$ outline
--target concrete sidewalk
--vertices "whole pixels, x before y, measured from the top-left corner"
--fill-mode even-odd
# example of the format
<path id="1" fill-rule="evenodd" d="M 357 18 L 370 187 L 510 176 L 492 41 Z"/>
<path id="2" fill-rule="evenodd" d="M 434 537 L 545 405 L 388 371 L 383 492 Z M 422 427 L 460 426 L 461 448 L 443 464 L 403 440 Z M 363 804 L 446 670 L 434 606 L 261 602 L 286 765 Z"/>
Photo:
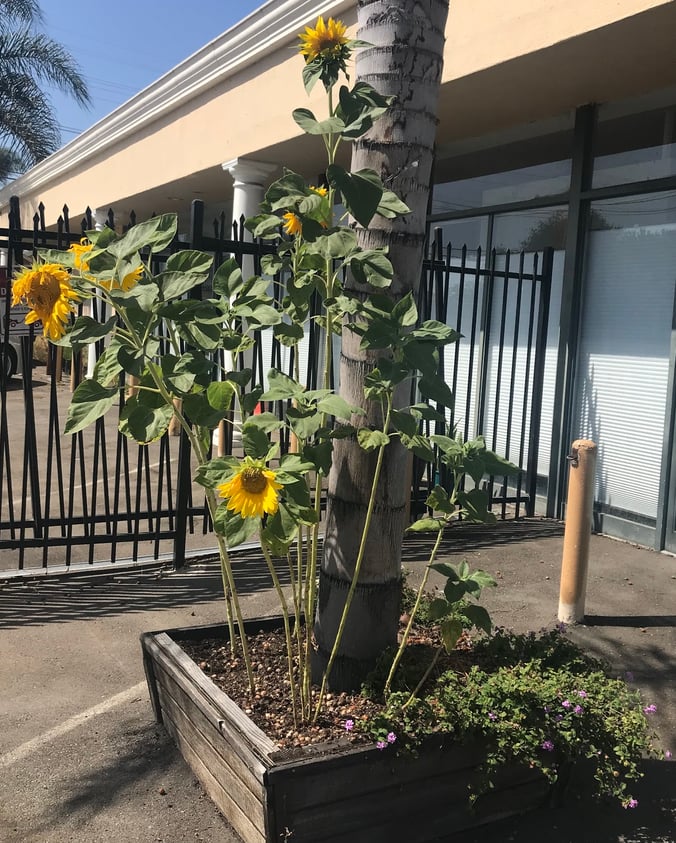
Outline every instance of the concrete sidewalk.
<path id="1" fill-rule="evenodd" d="M 224 613 L 216 564 L 203 562 L 180 574 L 136 573 L 9 584 L 0 589 L 0 836 L 2 843 L 143 843 L 193 841 L 236 843 L 237 839 L 211 804 L 162 729 L 154 723 L 144 680 L 138 637 L 141 631 L 222 621 Z M 676 559 L 605 538 L 593 537 L 585 623 L 571 630 L 571 637 L 610 662 L 619 675 L 631 670 L 647 702 L 657 705 L 654 723 L 665 749 L 676 750 Z M 523 632 L 556 623 L 562 536 L 560 524 L 536 520 L 500 524 L 490 530 L 458 529 L 444 547 L 444 559 L 463 559 L 494 573 L 500 586 L 483 593 L 494 622 Z M 640 805 L 633 811 L 591 803 L 581 794 L 566 805 L 453 839 L 462 843 L 516 841 L 522 843 L 654 843 L 676 840 L 676 763 L 646 761 L 646 777 L 636 789 Z M 244 560 L 236 566 L 246 615 L 274 614 L 277 605 L 261 564 Z M 414 543 L 406 545 L 407 565 L 414 581 L 426 562 L 424 549 Z"/>

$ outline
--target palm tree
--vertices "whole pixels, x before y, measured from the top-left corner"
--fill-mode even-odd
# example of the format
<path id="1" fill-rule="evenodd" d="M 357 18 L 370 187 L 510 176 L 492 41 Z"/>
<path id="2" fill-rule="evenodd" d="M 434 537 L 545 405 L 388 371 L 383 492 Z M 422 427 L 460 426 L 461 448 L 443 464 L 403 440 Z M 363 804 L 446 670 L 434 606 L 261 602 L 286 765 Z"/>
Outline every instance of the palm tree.
<path id="1" fill-rule="evenodd" d="M 389 293 L 398 300 L 411 290 L 415 293 L 420 280 L 437 113 L 437 103 L 443 63 L 444 32 L 449 0 L 358 0 L 359 39 L 374 45 L 357 52 L 355 75 L 384 94 L 396 96 L 395 105 L 354 145 L 351 170 L 370 168 L 379 173 L 387 187 L 395 191 L 411 209 L 410 215 L 391 220 L 376 216 L 367 230 L 357 227 L 360 244 L 365 249 L 387 247 L 396 274 Z M 355 635 L 345 635 L 331 677 L 333 689 L 357 688 L 365 672 L 385 647 L 397 642 L 401 572 L 401 547 L 410 490 L 409 455 L 398 442 L 388 445 L 366 554 L 350 611 L 349 626 Z M 330 651 L 354 568 L 375 466 L 375 456 L 360 449 L 356 441 L 345 439 L 334 442 L 334 456 L 328 486 L 328 503 L 318 613 L 315 625 L 319 668 Z M 375 359 L 360 348 L 360 337 L 350 330 L 342 330 L 340 390 L 350 404 L 364 406 L 363 376 Z"/>
<path id="2" fill-rule="evenodd" d="M 88 106 L 90 99 L 86 84 L 76 63 L 64 47 L 37 29 L 43 18 L 39 3 L 35 0 L 0 0 L 0 153 L 0 177 L 7 176 L 18 167 L 23 170 L 35 164 L 59 148 L 61 139 L 58 123 L 51 103 L 44 90 L 44 85 L 51 85 L 74 97 L 78 103 Z"/>

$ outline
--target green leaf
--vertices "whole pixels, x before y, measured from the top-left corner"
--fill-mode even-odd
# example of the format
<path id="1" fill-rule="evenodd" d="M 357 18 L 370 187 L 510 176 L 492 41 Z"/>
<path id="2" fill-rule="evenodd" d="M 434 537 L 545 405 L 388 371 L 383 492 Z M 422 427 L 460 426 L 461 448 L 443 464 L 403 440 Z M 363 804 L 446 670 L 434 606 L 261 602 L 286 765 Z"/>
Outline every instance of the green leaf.
<path id="1" fill-rule="evenodd" d="M 227 503 L 225 502 L 218 507 L 214 521 L 214 526 L 217 532 L 224 536 L 227 544 L 229 548 L 234 548 L 242 544 L 256 534 L 260 526 L 260 519 L 256 518 L 248 518 L 244 519 L 240 514 L 227 510 Z"/>
<path id="2" fill-rule="evenodd" d="M 208 358 L 196 351 L 188 351 L 179 357 L 169 354 L 164 354 L 160 361 L 164 379 L 172 391 L 181 395 L 185 395 L 191 391 L 195 383 L 203 387 L 208 386 L 210 380 L 212 365 Z"/>
<path id="3" fill-rule="evenodd" d="M 231 456 L 215 457 L 204 464 L 197 466 L 195 473 L 195 480 L 201 485 L 206 488 L 215 488 L 228 480 L 240 467 L 241 462 L 238 458 Z"/>
<path id="4" fill-rule="evenodd" d="M 431 406 L 425 403 L 417 403 L 409 407 L 411 414 L 418 418 L 429 421 L 444 423 L 444 416 Z"/>
<path id="5" fill-rule="evenodd" d="M 319 413 L 313 408 L 289 407 L 286 412 L 287 419 L 292 430 L 301 440 L 309 439 L 315 435 L 321 426 L 322 419 Z"/>
<path id="6" fill-rule="evenodd" d="M 119 428 L 122 433 L 140 444 L 146 444 L 157 440 L 166 432 L 173 415 L 173 406 L 165 404 L 154 406 L 143 401 L 143 392 L 128 399 L 120 414 Z"/>
<path id="7" fill-rule="evenodd" d="M 452 608 L 446 600 L 442 598 L 435 598 L 430 602 L 429 611 L 431 619 L 437 621 L 448 615 L 452 610 Z"/>
<path id="8" fill-rule="evenodd" d="M 122 238 L 108 245 L 108 251 L 119 258 L 126 258 L 145 248 L 149 248 L 156 253 L 168 247 L 176 235 L 177 227 L 177 214 L 163 214 L 141 223 L 137 224 L 130 228 Z"/>
<path id="9" fill-rule="evenodd" d="M 67 413 L 64 431 L 67 434 L 75 433 L 83 429 L 106 413 L 113 405 L 119 397 L 119 390 L 116 386 L 111 388 L 106 388 L 95 380 L 87 379 L 80 383 L 73 394 Z"/>
<path id="10" fill-rule="evenodd" d="M 253 373 L 250 368 L 245 368 L 240 371 L 234 371 L 229 372 L 225 375 L 226 379 L 236 383 L 240 388 L 244 388 L 250 381 Z"/>
<path id="11" fill-rule="evenodd" d="M 487 450 L 482 454 L 485 468 L 485 474 L 492 476 L 514 476 L 522 472 L 519 466 L 491 451 Z"/>
<path id="12" fill-rule="evenodd" d="M 298 532 L 298 523 L 288 508 L 281 503 L 276 513 L 267 519 L 265 526 L 261 531 L 260 536 L 261 542 L 268 547 L 272 556 L 285 557 Z"/>
<path id="13" fill-rule="evenodd" d="M 445 407 L 453 407 L 453 395 L 448 385 L 440 378 L 432 378 L 424 375 L 420 379 L 418 383 L 419 390 L 425 398 L 432 400 Z"/>
<path id="14" fill-rule="evenodd" d="M 369 284 L 374 287 L 385 288 L 389 286 L 394 276 L 394 271 L 391 263 L 383 251 L 373 250 L 366 250 L 351 256 L 349 263 L 351 271 L 357 281 L 363 284 Z"/>
<path id="15" fill-rule="evenodd" d="M 195 274 L 202 276 L 207 277 L 211 269 L 213 262 L 213 256 L 197 250 L 182 250 L 169 256 L 166 263 L 166 270 L 172 272 L 177 272 Z"/>
<path id="16" fill-rule="evenodd" d="M 262 396 L 262 400 L 269 401 L 284 399 L 290 399 L 302 395 L 304 390 L 303 386 L 293 379 L 278 370 L 273 368 L 268 371 L 268 389 Z"/>
<path id="17" fill-rule="evenodd" d="M 225 415 L 230 408 L 234 397 L 236 393 L 236 389 L 230 381 L 216 381 L 209 384 L 207 391 L 207 398 L 210 405 Z"/>
<path id="18" fill-rule="evenodd" d="M 314 466 L 316 470 L 328 476 L 331 467 L 333 450 L 331 441 L 325 441 L 313 446 L 305 445 L 303 448 L 303 457 L 311 462 Z"/>
<path id="19" fill-rule="evenodd" d="M 333 416 L 338 419 L 345 420 L 349 420 L 353 414 L 361 416 L 365 415 L 365 411 L 361 408 L 350 404 L 340 395 L 332 394 L 318 400 L 317 407 L 320 412 Z"/>
<path id="20" fill-rule="evenodd" d="M 446 324 L 435 320 L 427 320 L 420 326 L 411 332 L 410 336 L 415 339 L 421 341 L 434 343 L 438 345 L 455 342 L 463 336 Z"/>
<path id="21" fill-rule="evenodd" d="M 75 347 L 95 342 L 106 337 L 115 326 L 118 317 L 114 316 L 102 323 L 88 316 L 81 316 L 76 319 L 74 324 L 68 335 L 70 340 L 70 344 Z"/>
<path id="22" fill-rule="evenodd" d="M 453 581 L 449 578 L 444 587 L 444 594 L 448 603 L 456 603 L 465 597 L 469 589 L 467 587 L 464 581 Z"/>
<path id="23" fill-rule="evenodd" d="M 343 121 L 336 117 L 329 118 L 320 122 L 316 119 L 313 113 L 307 109 L 303 108 L 299 108 L 292 111 L 292 117 L 300 128 L 306 133 L 312 135 L 317 135 L 333 133 L 336 134 L 340 133 L 344 127 Z"/>
<path id="24" fill-rule="evenodd" d="M 260 398 L 263 392 L 262 386 L 257 385 L 248 392 L 240 397 L 241 406 L 243 411 L 248 414 L 254 414 L 257 406 L 260 402 Z M 246 382 L 240 386 L 242 386 L 242 387 L 246 386 Z M 251 370 L 244 370 L 249 372 Z M 258 416 L 255 417 L 257 420 Z"/>
<path id="25" fill-rule="evenodd" d="M 134 285 L 129 291 L 116 290 L 116 289 L 109 291 L 109 296 L 118 310 L 126 311 L 128 316 L 130 306 L 136 306 L 144 315 L 152 312 L 155 306 L 160 300 L 160 292 L 159 288 L 155 283 L 148 281 L 142 281 Z"/>
<path id="26" fill-rule="evenodd" d="M 490 635 L 492 630 L 492 624 L 490 615 L 484 607 L 476 604 L 469 604 L 462 608 L 462 613 L 472 625 Z"/>
<path id="27" fill-rule="evenodd" d="M 382 197 L 383 191 L 382 182 L 375 171 L 366 169 L 351 173 L 346 172 L 343 168 L 333 163 L 327 170 L 327 177 L 330 184 L 341 192 L 344 204 L 350 213 L 362 226 L 366 228 L 375 214 Z"/>
<path id="28" fill-rule="evenodd" d="M 274 325 L 273 330 L 274 335 L 283 345 L 291 347 L 295 345 L 304 338 L 305 333 L 302 325 L 298 324 L 291 324 L 284 322 L 280 322 Z"/>
<path id="29" fill-rule="evenodd" d="M 458 582 L 459 578 L 456 571 L 452 566 L 447 563 L 435 563 L 429 566 L 432 570 L 436 571 L 446 577 L 450 579 L 454 582 Z"/>
<path id="30" fill-rule="evenodd" d="M 357 439 L 361 448 L 366 451 L 372 451 L 389 444 L 390 437 L 381 430 L 371 430 L 368 428 L 360 428 L 357 433 Z"/>
<path id="31" fill-rule="evenodd" d="M 341 259 L 346 257 L 352 253 L 357 246 L 356 234 L 351 229 L 345 228 L 338 228 L 328 232 L 321 231 L 320 236 L 317 236 L 311 244 L 307 244 L 306 249 L 309 254 L 318 254 L 326 260 L 331 259 Z"/>
<path id="32" fill-rule="evenodd" d="M 427 532 L 432 531 L 439 532 L 444 526 L 443 522 L 437 519 L 429 517 L 425 517 L 418 520 L 407 527 L 407 530 L 413 532 Z"/>
<path id="33" fill-rule="evenodd" d="M 197 274 L 174 271 L 166 271 L 154 276 L 154 281 L 158 285 L 162 299 L 165 301 L 181 298 L 185 293 L 204 282 L 208 274 L 201 275 Z"/>
<path id="34" fill-rule="evenodd" d="M 430 445 L 429 440 L 425 435 L 418 433 L 412 436 L 405 434 L 401 434 L 400 438 L 401 444 L 421 459 L 427 462 L 434 462 L 436 457 L 434 451 Z"/>
<path id="35" fill-rule="evenodd" d="M 219 409 L 212 406 L 204 392 L 198 393 L 191 393 L 184 396 L 183 401 L 183 408 L 190 421 L 198 425 L 210 428 L 215 427 L 222 420 L 224 413 Z"/>
<path id="36" fill-rule="evenodd" d="M 377 209 L 378 214 L 388 219 L 393 219 L 411 213 L 411 209 L 393 192 L 389 190 L 384 190 Z"/>
<path id="37" fill-rule="evenodd" d="M 269 437 L 266 432 L 253 423 L 247 421 L 242 427 L 242 441 L 244 452 L 247 456 L 257 459 L 268 460 L 271 451 L 277 447 L 272 445 Z"/>
<path id="38" fill-rule="evenodd" d="M 281 219 L 278 215 L 263 213 L 247 219 L 245 222 L 246 227 L 252 234 L 254 238 L 270 239 L 280 237 L 280 231 Z"/>
<path id="39" fill-rule="evenodd" d="M 243 279 L 241 270 L 238 264 L 232 257 L 222 263 L 215 272 L 212 283 L 213 290 L 216 294 L 221 295 L 228 299 L 234 297 L 241 289 L 243 285 Z"/>
<path id="40" fill-rule="evenodd" d="M 497 520 L 495 514 L 489 511 L 489 507 L 490 501 L 488 493 L 483 489 L 475 488 L 467 492 L 458 492 L 458 502 L 466 512 L 465 519 L 474 523 L 496 523 Z"/>
<path id="41" fill-rule="evenodd" d="M 284 422 L 279 419 L 272 413 L 267 412 L 251 415 L 247 420 L 247 424 L 254 425 L 268 434 L 279 430 L 284 426 Z"/>
<path id="42" fill-rule="evenodd" d="M 426 505 L 433 509 L 450 515 L 455 511 L 455 507 L 451 501 L 447 491 L 441 485 L 436 485 L 430 493 L 426 501 Z"/>
<path id="43" fill-rule="evenodd" d="M 393 410 L 391 414 L 391 422 L 394 429 L 404 433 L 411 437 L 415 436 L 418 432 L 418 423 L 414 417 L 408 413 L 396 410 Z"/>
<path id="44" fill-rule="evenodd" d="M 94 380 L 103 386 L 108 387 L 112 384 L 116 385 L 123 368 L 118 359 L 118 353 L 120 349 L 120 345 L 118 341 L 113 339 L 108 347 L 103 350 L 95 365 L 93 376 Z"/>
<path id="45" fill-rule="evenodd" d="M 463 624 L 456 618 L 451 617 L 443 620 L 440 625 L 440 632 L 446 653 L 450 653 L 454 649 L 463 632 Z"/>

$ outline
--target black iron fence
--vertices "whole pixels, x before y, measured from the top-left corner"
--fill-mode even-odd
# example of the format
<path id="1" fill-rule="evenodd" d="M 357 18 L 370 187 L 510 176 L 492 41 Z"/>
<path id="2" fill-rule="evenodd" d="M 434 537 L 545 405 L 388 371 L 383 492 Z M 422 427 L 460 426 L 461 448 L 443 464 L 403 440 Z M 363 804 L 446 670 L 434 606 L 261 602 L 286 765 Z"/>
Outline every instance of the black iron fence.
<path id="1" fill-rule="evenodd" d="M 87 361 L 45 343 L 10 312 L 10 283 L 2 285 L 0 350 L 4 362 L 14 355 L 21 371 L 13 377 L 0 377 L 0 577 L 64 571 L 105 564 L 139 564 L 165 558 L 180 566 L 186 557 L 214 549 L 211 527 L 200 490 L 191 483 L 191 457 L 186 438 L 170 433 L 148 446 L 137 446 L 118 432 L 113 412 L 73 437 L 61 434 L 71 391 L 87 372 Z M 454 407 L 446 409 L 444 431 L 457 431 L 467 438 L 482 433 L 490 446 L 524 468 L 521 478 L 509 484 L 503 477 L 487 480 L 496 511 L 503 519 L 533 512 L 538 471 L 539 418 L 551 277 L 551 253 L 491 255 L 443 244 L 437 231 L 424 263 L 419 302 L 421 318 L 435 318 L 455 326 L 464 339 L 442 351 L 442 366 L 456 398 Z M 6 265 L 0 272 L 6 279 L 41 248 L 66 248 L 94 226 L 89 212 L 73 227 L 66 207 L 54 230 L 47 230 L 42 207 L 34 216 L 32 228 L 22 228 L 18 201 L 13 201 L 8 228 L 0 228 L 0 253 Z M 227 226 L 223 215 L 206 228 L 203 204 L 194 202 L 189 243 L 177 241 L 172 248 L 194 248 L 213 253 L 216 266 L 230 256 L 257 272 L 261 256 L 272 249 L 268 244 L 246 242 L 242 225 Z M 313 321 L 308 336 L 297 349 L 285 347 L 266 335 L 256 334 L 252 364 L 255 383 L 262 383 L 270 366 L 292 373 L 297 365 L 309 386 L 316 386 L 322 346 L 319 326 Z M 412 492 L 413 511 L 424 501 L 429 485 L 441 479 L 415 470 Z M 214 431 L 214 448 L 225 454 L 237 449 L 230 424 L 222 424 Z M 120 230 L 136 223 L 133 216 L 121 223 L 110 210 L 105 223 Z M 120 383 L 119 408 L 124 406 L 128 385 Z M 282 416 L 285 408 L 278 402 L 269 409 Z"/>

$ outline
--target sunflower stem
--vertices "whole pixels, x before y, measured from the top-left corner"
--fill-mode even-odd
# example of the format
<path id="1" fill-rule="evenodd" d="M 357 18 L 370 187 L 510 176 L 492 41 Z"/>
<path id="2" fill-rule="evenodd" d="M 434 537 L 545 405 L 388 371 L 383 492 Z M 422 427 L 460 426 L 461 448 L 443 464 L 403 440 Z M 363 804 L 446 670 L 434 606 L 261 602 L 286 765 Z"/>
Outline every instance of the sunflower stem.
<path id="1" fill-rule="evenodd" d="M 437 537 L 434 545 L 424 574 L 417 593 L 416 600 L 410 615 L 409 619 L 393 661 L 383 691 L 385 698 L 389 697 L 392 681 L 407 645 L 411 630 L 423 596 L 431 570 L 443 536 L 444 528 L 442 527 L 438 531 Z"/>
<path id="2" fill-rule="evenodd" d="M 270 573 L 278 598 L 283 617 L 284 628 L 286 644 L 288 668 L 291 696 L 291 700 L 294 723 L 294 728 L 298 727 L 298 706 L 293 667 L 293 644 L 290 627 L 288 608 L 285 596 L 275 569 L 268 546 L 263 540 L 260 545 Z"/>

